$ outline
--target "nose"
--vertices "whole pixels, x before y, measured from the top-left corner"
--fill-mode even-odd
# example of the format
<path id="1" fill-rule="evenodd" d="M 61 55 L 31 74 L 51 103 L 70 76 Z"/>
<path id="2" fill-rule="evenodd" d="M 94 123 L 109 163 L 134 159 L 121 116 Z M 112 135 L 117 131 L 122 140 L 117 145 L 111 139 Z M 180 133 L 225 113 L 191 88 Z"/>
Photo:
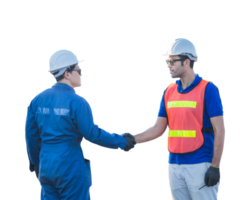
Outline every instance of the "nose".
<path id="1" fill-rule="evenodd" d="M 168 67 L 168 68 L 172 68 L 173 67 L 169 62 Z"/>

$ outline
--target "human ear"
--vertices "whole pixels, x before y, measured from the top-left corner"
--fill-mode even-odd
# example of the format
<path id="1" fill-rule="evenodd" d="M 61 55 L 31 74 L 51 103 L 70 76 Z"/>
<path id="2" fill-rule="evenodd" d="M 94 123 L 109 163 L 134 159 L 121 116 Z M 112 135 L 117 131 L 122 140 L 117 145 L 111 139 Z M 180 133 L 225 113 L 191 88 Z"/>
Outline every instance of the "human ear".
<path id="1" fill-rule="evenodd" d="M 191 60 L 187 59 L 185 61 L 185 66 L 190 67 L 190 61 Z"/>
<path id="2" fill-rule="evenodd" d="M 65 71 L 64 76 L 65 79 L 69 79 L 69 72 L 67 71 Z"/>

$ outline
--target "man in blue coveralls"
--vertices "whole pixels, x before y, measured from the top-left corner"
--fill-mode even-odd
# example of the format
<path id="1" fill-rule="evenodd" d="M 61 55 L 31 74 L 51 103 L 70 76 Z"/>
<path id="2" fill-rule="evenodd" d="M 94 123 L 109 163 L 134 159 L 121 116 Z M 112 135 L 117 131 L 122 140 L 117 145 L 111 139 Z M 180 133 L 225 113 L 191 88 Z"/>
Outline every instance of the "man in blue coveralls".
<path id="1" fill-rule="evenodd" d="M 169 56 L 167 62 L 172 78 L 181 78 L 174 84 L 172 84 L 164 91 L 157 120 L 155 125 L 142 133 L 135 136 L 136 142 L 141 143 L 152 140 L 162 135 L 169 125 L 168 148 L 170 152 L 169 161 L 169 178 L 172 195 L 175 200 L 216 200 L 220 176 L 219 166 L 223 150 L 225 132 L 223 118 L 223 109 L 218 89 L 213 83 L 203 80 L 199 75 L 194 73 L 193 67 L 194 63 L 197 59 L 196 49 L 192 43 L 185 39 L 176 39 L 171 46 L 167 54 Z"/>
<path id="2" fill-rule="evenodd" d="M 90 200 L 89 189 L 92 183 L 91 182 L 90 160 L 85 159 L 80 144 L 83 137 L 93 143 L 109 148 L 115 149 L 120 148 L 128 151 L 133 148 L 136 142 L 133 136 L 127 133 L 122 136 L 117 134 L 111 134 L 101 129 L 94 123 L 91 109 L 87 101 L 76 94 L 74 88 L 81 86 L 81 70 L 78 65 L 77 57 L 71 52 L 66 50 L 60 50 L 52 55 L 50 62 L 50 72 L 55 76 L 57 83 L 51 88 L 44 91 L 35 97 L 29 105 L 26 123 L 26 139 L 28 156 L 30 161 L 30 172 L 35 171 L 42 187 L 41 199 L 48 200 Z"/>

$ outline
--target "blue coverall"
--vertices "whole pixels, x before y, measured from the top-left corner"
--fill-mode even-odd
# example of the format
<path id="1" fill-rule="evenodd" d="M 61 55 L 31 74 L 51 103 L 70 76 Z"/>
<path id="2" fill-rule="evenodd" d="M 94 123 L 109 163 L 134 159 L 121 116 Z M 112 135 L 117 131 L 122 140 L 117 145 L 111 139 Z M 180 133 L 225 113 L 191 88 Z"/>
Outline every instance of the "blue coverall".
<path id="1" fill-rule="evenodd" d="M 80 144 L 83 137 L 93 143 L 106 147 L 115 149 L 119 148 L 124 149 L 126 145 L 126 140 L 123 136 L 116 134 L 111 134 L 99 128 L 94 123 L 91 108 L 85 99 L 77 95 L 72 87 L 63 83 L 56 83 L 53 87 L 42 92 L 33 99 L 28 109 L 26 124 L 26 136 L 27 150 L 30 162 L 30 171 L 34 171 L 34 166 L 37 166 L 39 173 L 39 178 L 42 188 L 41 198 L 45 200 L 90 200 L 89 189 L 91 185 L 91 178 L 90 161 L 84 158 Z"/>

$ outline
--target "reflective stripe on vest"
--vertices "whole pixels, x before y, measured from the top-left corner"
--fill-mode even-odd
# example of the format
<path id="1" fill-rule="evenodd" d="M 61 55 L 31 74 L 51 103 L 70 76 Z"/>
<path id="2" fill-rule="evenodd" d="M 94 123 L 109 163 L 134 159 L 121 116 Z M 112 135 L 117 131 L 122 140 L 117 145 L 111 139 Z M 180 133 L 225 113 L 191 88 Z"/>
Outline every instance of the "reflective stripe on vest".
<path id="1" fill-rule="evenodd" d="M 192 101 L 171 101 L 173 102 L 168 102 L 167 106 L 168 108 L 175 107 L 185 107 L 196 108 L 196 102 Z"/>
<path id="2" fill-rule="evenodd" d="M 196 137 L 196 131 L 179 130 L 170 130 L 169 133 L 168 137 Z"/>
<path id="3" fill-rule="evenodd" d="M 178 85 L 176 84 L 171 84 L 167 89 L 164 95 L 164 100 L 168 121 L 169 128 L 168 143 L 168 148 L 171 153 L 176 153 L 180 154 L 189 153 L 197 150 L 204 144 L 204 139 L 202 131 L 203 123 L 204 101 L 205 90 L 208 82 L 202 79 L 199 84 L 188 93 L 179 93 L 177 89 Z"/>

